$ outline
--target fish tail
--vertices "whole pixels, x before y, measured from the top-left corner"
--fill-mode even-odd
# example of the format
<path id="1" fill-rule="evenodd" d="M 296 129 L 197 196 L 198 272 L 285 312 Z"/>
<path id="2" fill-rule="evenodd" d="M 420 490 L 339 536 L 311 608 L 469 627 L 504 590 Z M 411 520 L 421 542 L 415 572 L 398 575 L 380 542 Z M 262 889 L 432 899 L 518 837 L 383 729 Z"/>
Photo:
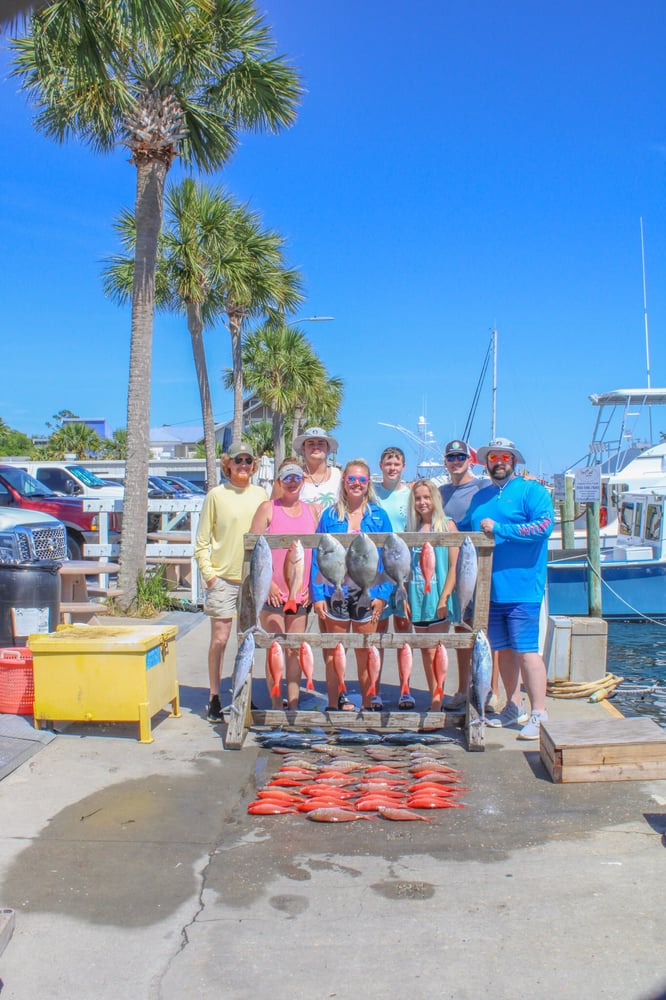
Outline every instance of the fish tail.
<path id="1" fill-rule="evenodd" d="M 426 593 L 430 593 L 431 589 L 430 580 L 426 580 L 425 582 L 424 589 L 424 594 Z"/>
<path id="2" fill-rule="evenodd" d="M 308 679 L 306 686 L 306 690 L 310 691 L 311 690 L 315 690 L 315 686 L 313 681 L 312 679 Z"/>
<path id="3" fill-rule="evenodd" d="M 297 604 L 295 600 L 290 597 L 285 604 L 283 609 L 285 613 L 290 612 L 296 613 L 297 609 Z"/>
<path id="4" fill-rule="evenodd" d="M 433 697 L 436 698 L 442 698 L 444 693 L 442 684 L 438 684 L 436 688 Z"/>
<path id="5" fill-rule="evenodd" d="M 341 692 L 347 693 L 347 688 L 346 684 L 344 680 L 342 680 L 339 685 L 339 693 L 343 693 Z"/>
<path id="6" fill-rule="evenodd" d="M 406 695 L 410 695 L 410 688 L 408 682 L 405 682 L 402 686 L 400 693 L 400 696 Z"/>
<path id="7" fill-rule="evenodd" d="M 280 687 L 279 683 L 275 683 L 275 684 L 271 690 L 270 695 L 271 698 L 275 697 L 279 697 L 280 693 Z"/>

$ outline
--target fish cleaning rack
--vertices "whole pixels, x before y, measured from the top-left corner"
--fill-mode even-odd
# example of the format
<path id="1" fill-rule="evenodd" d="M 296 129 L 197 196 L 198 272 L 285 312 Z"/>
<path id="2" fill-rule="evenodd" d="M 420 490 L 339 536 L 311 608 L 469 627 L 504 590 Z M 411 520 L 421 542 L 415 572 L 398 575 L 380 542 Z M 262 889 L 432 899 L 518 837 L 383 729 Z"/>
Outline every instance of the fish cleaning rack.
<path id="1" fill-rule="evenodd" d="M 487 629 L 492 561 L 494 542 L 481 532 L 435 532 L 429 533 L 408 532 L 399 534 L 409 548 L 420 546 L 427 540 L 434 546 L 460 547 L 466 536 L 470 538 L 477 552 L 478 570 L 471 631 L 426 634 L 385 632 L 381 633 L 269 633 L 255 632 L 255 646 L 266 650 L 275 639 L 285 648 L 299 648 L 302 642 L 308 642 L 313 649 L 334 648 L 340 641 L 346 650 L 374 646 L 381 650 L 397 650 L 407 642 L 413 649 L 436 646 L 440 642 L 448 649 L 471 649 L 479 629 Z M 256 710 L 251 708 L 252 669 L 233 702 L 225 739 L 226 749 L 241 749 L 250 725 L 286 726 L 301 729 L 317 726 L 323 728 L 402 730 L 431 730 L 458 724 L 461 713 L 452 712 L 424 713 L 409 711 L 357 713 L 339 711 L 325 712 L 318 711 Z M 239 636 L 256 621 L 249 584 L 250 559 L 258 538 L 263 537 L 271 549 L 287 549 L 292 541 L 299 539 L 305 549 L 316 549 L 322 534 L 245 534 L 244 539 L 244 555 L 243 576 L 237 622 Z M 479 724 L 478 714 L 468 698 L 465 719 L 465 732 L 468 750 L 485 750 L 484 726 Z M 368 537 L 381 549 L 388 533 L 367 533 Z M 346 548 L 358 534 L 335 534 L 336 539 Z"/>

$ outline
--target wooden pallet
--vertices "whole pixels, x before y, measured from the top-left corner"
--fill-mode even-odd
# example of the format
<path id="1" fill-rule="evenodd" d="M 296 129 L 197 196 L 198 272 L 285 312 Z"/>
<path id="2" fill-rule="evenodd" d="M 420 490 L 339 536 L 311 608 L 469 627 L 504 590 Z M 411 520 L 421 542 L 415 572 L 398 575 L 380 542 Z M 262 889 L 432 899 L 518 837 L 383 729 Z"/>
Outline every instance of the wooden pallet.
<path id="1" fill-rule="evenodd" d="M 403 730 L 419 729 L 424 730 L 460 724 L 462 713 L 372 712 L 289 712 L 273 710 L 262 712 L 251 711 L 251 673 L 231 708 L 225 739 L 226 749 L 241 749 L 250 725 L 288 725 L 296 729 L 310 727 Z M 449 649 L 472 648 L 479 628 L 487 628 L 493 547 L 495 543 L 480 532 L 468 534 L 478 551 L 478 574 L 472 628 L 469 632 L 436 633 L 432 635 L 404 633 L 298 633 L 270 635 L 254 633 L 257 648 L 267 648 L 276 638 L 284 648 L 296 647 L 306 640 L 313 648 L 332 648 L 340 641 L 347 650 L 375 645 L 379 650 L 398 649 L 407 641 L 414 649 L 434 646 L 440 641 Z M 245 534 L 245 557 L 238 622 L 239 630 L 246 629 L 254 617 L 251 608 L 248 614 L 249 590 L 247 586 L 251 553 L 259 535 Z M 468 708 L 463 717 L 468 750 L 485 750 L 485 730 L 468 698 Z M 263 536 L 271 549 L 287 549 L 294 538 L 299 538 L 305 548 L 316 548 L 321 538 L 319 534 L 297 535 L 269 535 Z M 463 532 L 431 533 L 428 537 L 430 544 L 459 547 L 466 536 Z M 403 532 L 402 537 L 409 546 L 423 545 L 423 534 Z M 338 534 L 335 538 L 346 547 L 355 536 L 351 534 Z M 388 533 L 377 533 L 370 536 L 380 548 Z"/>
<path id="2" fill-rule="evenodd" d="M 590 781 L 645 780 L 666 778 L 666 731 L 650 718 L 606 718 L 597 720 L 560 722 L 552 721 L 543 722 L 541 726 L 540 745 L 540 757 L 555 783 Z"/>

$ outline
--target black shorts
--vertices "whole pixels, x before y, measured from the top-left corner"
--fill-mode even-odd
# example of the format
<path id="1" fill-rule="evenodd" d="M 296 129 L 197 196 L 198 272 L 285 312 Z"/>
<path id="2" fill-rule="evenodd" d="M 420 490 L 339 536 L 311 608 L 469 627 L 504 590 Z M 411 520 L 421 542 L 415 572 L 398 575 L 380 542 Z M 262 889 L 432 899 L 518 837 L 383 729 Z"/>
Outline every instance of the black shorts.
<path id="1" fill-rule="evenodd" d="M 366 622 L 371 620 L 372 614 L 372 609 L 364 606 L 359 607 L 359 599 L 361 595 L 361 591 L 350 591 L 342 601 L 334 600 L 330 597 L 325 598 L 327 610 L 327 616 L 334 620 L 343 621 Z"/>

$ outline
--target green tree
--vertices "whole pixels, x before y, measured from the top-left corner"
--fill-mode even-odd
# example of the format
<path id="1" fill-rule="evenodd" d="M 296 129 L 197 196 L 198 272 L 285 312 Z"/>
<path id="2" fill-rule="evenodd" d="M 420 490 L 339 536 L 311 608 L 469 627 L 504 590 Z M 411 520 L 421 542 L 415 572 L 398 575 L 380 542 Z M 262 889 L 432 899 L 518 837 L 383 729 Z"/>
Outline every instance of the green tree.
<path id="1" fill-rule="evenodd" d="M 126 454 L 127 450 L 126 443 L 126 430 L 122 428 L 114 431 L 111 439 L 104 439 L 101 441 L 100 454 L 103 458 L 122 460 L 126 459 Z"/>
<path id="2" fill-rule="evenodd" d="M 327 377 L 324 384 L 308 385 L 300 399 L 293 408 L 290 445 L 306 426 L 319 426 L 329 429 L 334 428 L 338 422 L 344 394 L 344 381 L 338 377 Z M 292 444 L 292 455 L 294 453 Z"/>
<path id="3" fill-rule="evenodd" d="M 134 597 L 138 575 L 145 569 L 145 535 L 150 417 L 150 386 L 156 263 L 166 175 L 175 157 L 206 172 L 216 169 L 231 157 L 242 129 L 277 131 L 293 122 L 301 91 L 297 75 L 283 58 L 274 56 L 271 35 L 251 0 L 88 0 L 84 3 L 59 0 L 33 15 L 27 35 L 13 41 L 14 71 L 36 108 L 36 128 L 60 142 L 73 135 L 102 152 L 112 152 L 119 144 L 127 147 L 136 172 L 136 235 L 127 418 L 127 466 L 119 583 L 129 604 Z"/>
<path id="4" fill-rule="evenodd" d="M 259 420 L 251 423 L 243 429 L 243 439 L 252 446 L 255 454 L 259 456 L 266 455 L 273 456 L 273 431 L 272 422 L 267 420 Z"/>
<path id="5" fill-rule="evenodd" d="M 32 454 L 33 450 L 33 446 L 31 438 L 23 433 L 10 427 L 1 417 L 0 420 L 0 455 L 7 456 L 27 456 Z"/>
<path id="6" fill-rule="evenodd" d="M 324 392 L 328 379 L 326 369 L 302 331 L 292 326 L 271 322 L 267 322 L 244 339 L 242 355 L 244 382 L 262 402 L 273 410 L 272 429 L 274 459 L 277 468 L 285 456 L 285 421 L 300 401 L 311 393 Z M 233 371 L 226 369 L 224 377 L 225 384 L 228 388 L 233 378 Z"/>
<path id="7" fill-rule="evenodd" d="M 74 454 L 78 460 L 84 460 L 99 453 L 102 443 L 100 437 L 92 428 L 85 424 L 72 422 L 64 424 L 49 437 L 46 448 L 48 458 L 63 460 L 66 454 Z"/>

